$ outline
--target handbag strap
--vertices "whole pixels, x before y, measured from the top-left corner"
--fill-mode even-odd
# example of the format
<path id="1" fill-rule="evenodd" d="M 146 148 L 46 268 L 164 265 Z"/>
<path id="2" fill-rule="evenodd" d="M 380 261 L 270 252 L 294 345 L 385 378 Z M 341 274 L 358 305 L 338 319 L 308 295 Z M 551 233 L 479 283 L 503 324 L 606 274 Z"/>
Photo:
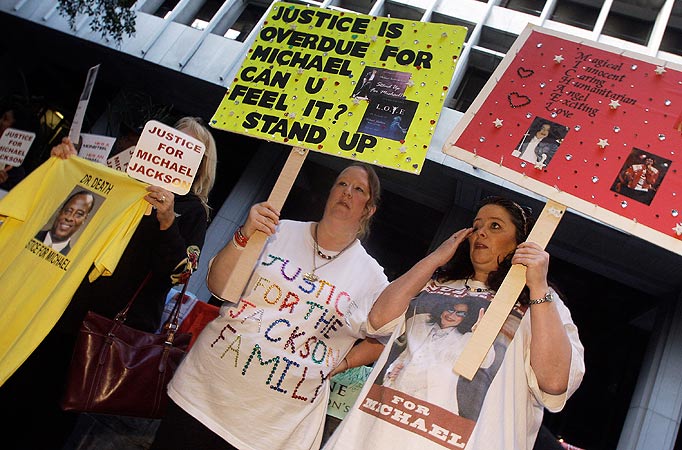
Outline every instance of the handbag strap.
<path id="1" fill-rule="evenodd" d="M 114 319 L 115 321 L 123 323 L 126 319 L 129 311 L 134 301 L 135 301 L 142 290 L 147 284 L 151 278 L 153 273 L 150 271 L 146 276 L 130 299 L 126 306 L 120 311 L 117 314 Z"/>
<path id="2" fill-rule="evenodd" d="M 163 325 L 162 330 L 167 333 L 165 344 L 172 345 L 177 331 L 179 327 L 179 315 L 181 307 L 181 304 L 184 298 L 188 283 L 189 282 L 185 282 L 181 291 L 176 297 L 175 304 L 168 319 Z"/>
<path id="3" fill-rule="evenodd" d="M 163 332 L 167 332 L 165 343 L 172 346 L 176 332 L 179 327 L 179 315 L 182 302 L 184 298 L 189 280 L 192 273 L 197 268 L 200 249 L 196 246 L 190 246 L 187 250 L 187 258 L 177 265 L 176 269 L 182 268 L 183 270 L 178 279 L 184 283 L 180 294 L 176 296 L 175 303 L 167 320 L 162 327 Z M 154 274 L 150 271 L 146 276 L 124 308 L 118 312 L 114 319 L 112 326 L 108 334 L 112 336 L 117 328 L 125 322 L 128 313 L 132 305 L 142 290 Z"/>
<path id="4" fill-rule="evenodd" d="M 184 283 L 180 294 L 176 296 L 176 301 L 169 317 L 162 328 L 167 334 L 166 344 L 172 345 L 176 333 L 179 327 L 179 315 L 182 303 L 191 275 L 198 266 L 198 261 L 200 250 L 197 246 L 193 245 L 187 248 L 187 258 L 177 265 L 176 269 L 183 269 L 176 277 L 177 280 Z"/>

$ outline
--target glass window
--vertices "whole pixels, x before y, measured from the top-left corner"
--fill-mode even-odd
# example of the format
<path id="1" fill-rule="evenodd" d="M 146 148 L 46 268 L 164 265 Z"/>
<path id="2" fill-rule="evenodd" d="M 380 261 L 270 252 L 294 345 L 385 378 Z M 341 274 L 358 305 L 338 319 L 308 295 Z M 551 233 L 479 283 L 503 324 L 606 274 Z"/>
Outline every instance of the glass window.
<path id="1" fill-rule="evenodd" d="M 234 23 L 226 25 L 221 27 L 217 26 L 213 33 L 222 35 L 227 38 L 241 42 L 245 40 L 262 17 L 267 11 L 267 6 L 263 6 L 250 2 L 247 5 Z"/>
<path id="2" fill-rule="evenodd" d="M 473 49 L 470 55 L 467 67 L 461 82 L 452 99 L 446 106 L 457 111 L 465 112 L 473 102 L 476 97 L 483 88 L 494 71 L 502 59 L 501 57 Z"/>
<path id="3" fill-rule="evenodd" d="M 486 26 L 483 26 L 478 44 L 480 46 L 497 52 L 506 53 L 517 38 L 517 35 L 507 32 Z"/>
<path id="4" fill-rule="evenodd" d="M 207 23 L 212 19 L 215 14 L 223 4 L 223 0 L 206 0 L 201 8 L 197 13 L 196 18 Z"/>
<path id="5" fill-rule="evenodd" d="M 376 0 L 336 0 L 332 1 L 332 5 L 336 6 L 343 9 L 357 12 L 365 14 L 369 13 L 369 12 L 376 2 Z"/>
<path id="6" fill-rule="evenodd" d="M 634 0 L 622 0 L 620 1 L 614 1 L 603 29 L 603 34 L 642 45 L 646 45 L 649 39 L 655 19 L 661 7 L 649 5 L 643 6 L 638 6 Z"/>
<path id="7" fill-rule="evenodd" d="M 439 13 L 435 12 L 432 15 L 431 22 L 463 26 L 467 28 L 467 35 L 464 42 L 468 42 L 470 36 L 476 24 L 469 22 L 453 17 Z"/>
<path id="8" fill-rule="evenodd" d="M 601 2 L 593 2 L 593 4 L 589 4 L 578 1 L 568 0 L 557 0 L 555 8 L 550 18 L 551 20 L 588 30 L 593 30 L 601 9 Z"/>
<path id="9" fill-rule="evenodd" d="M 545 0 L 504 0 L 500 2 L 500 6 L 510 9 L 518 11 L 524 13 L 536 16 L 540 16 L 545 4 Z"/>
<path id="10" fill-rule="evenodd" d="M 384 6 L 384 10 L 383 15 L 387 17 L 410 20 L 420 21 L 425 12 L 423 9 L 411 6 L 398 3 L 390 2 L 386 2 Z"/>
<path id="11" fill-rule="evenodd" d="M 166 0 L 154 13 L 155 16 L 164 18 L 165 19 L 172 11 L 179 2 L 179 0 Z"/>

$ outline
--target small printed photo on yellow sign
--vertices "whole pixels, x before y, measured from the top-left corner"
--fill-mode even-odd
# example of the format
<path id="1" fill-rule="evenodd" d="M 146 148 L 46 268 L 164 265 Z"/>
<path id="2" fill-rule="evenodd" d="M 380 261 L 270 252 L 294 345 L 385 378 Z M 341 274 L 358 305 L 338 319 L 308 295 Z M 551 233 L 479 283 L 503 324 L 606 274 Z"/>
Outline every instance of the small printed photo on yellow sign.
<path id="1" fill-rule="evenodd" d="M 403 171 L 420 174 L 467 32 L 466 27 L 365 15 L 277 1 L 271 10 L 211 121 L 212 127 Z"/>

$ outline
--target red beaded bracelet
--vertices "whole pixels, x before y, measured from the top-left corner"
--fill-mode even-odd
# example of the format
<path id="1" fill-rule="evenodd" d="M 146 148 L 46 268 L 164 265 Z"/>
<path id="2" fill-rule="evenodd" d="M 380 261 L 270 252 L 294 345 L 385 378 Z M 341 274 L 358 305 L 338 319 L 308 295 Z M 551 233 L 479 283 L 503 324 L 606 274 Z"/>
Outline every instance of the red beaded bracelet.
<path id="1" fill-rule="evenodd" d="M 244 235 L 242 231 L 242 226 L 241 226 L 235 231 L 234 238 L 235 242 L 241 247 L 246 247 L 246 246 L 248 242 L 249 238 Z"/>

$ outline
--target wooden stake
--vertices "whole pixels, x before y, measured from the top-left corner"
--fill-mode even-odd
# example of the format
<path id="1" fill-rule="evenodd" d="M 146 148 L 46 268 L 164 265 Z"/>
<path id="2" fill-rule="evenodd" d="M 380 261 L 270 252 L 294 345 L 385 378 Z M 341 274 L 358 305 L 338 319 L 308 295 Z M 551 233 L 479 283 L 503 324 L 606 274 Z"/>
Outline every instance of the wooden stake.
<path id="1" fill-rule="evenodd" d="M 235 267 L 225 285 L 221 290 L 213 294 L 225 301 L 238 302 L 265 244 L 267 237 L 264 232 L 256 231 L 249 239 L 247 245 L 241 253 Z M 281 210 L 287 198 L 293 184 L 308 153 L 308 149 L 293 147 L 287 160 L 272 190 L 268 200 L 277 210 Z"/>
<path id="2" fill-rule="evenodd" d="M 453 371 L 469 380 L 473 378 L 505 322 L 525 284 L 526 267 L 516 263 L 511 268 L 469 341 L 463 350 L 453 367 Z M 527 239 L 539 245 L 544 249 L 554 233 L 566 210 L 566 206 L 550 200 L 546 204 Z"/>

